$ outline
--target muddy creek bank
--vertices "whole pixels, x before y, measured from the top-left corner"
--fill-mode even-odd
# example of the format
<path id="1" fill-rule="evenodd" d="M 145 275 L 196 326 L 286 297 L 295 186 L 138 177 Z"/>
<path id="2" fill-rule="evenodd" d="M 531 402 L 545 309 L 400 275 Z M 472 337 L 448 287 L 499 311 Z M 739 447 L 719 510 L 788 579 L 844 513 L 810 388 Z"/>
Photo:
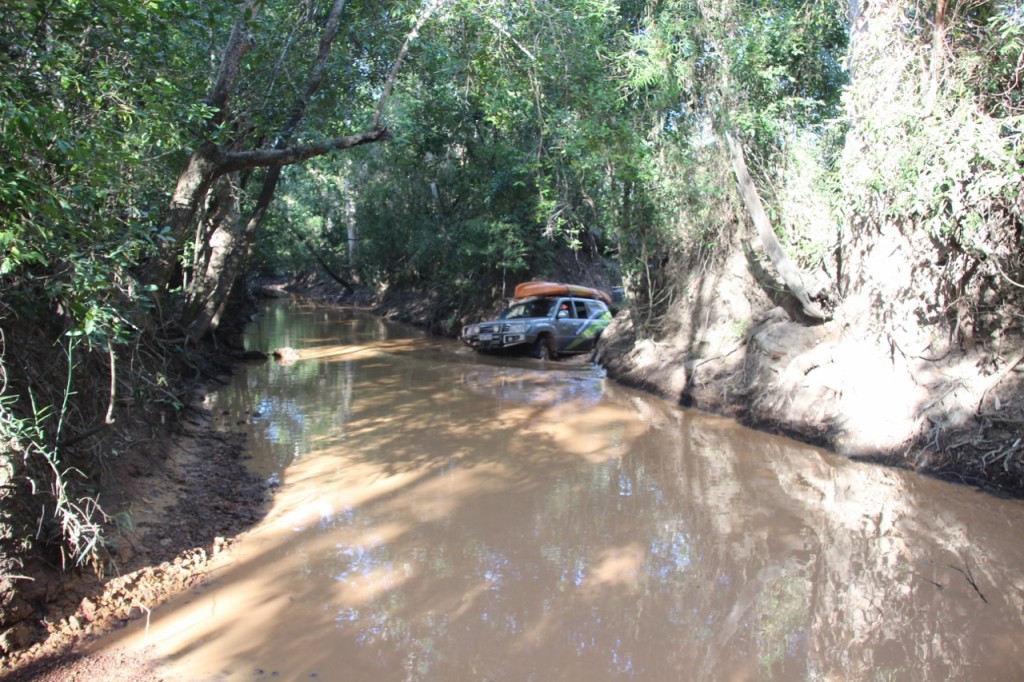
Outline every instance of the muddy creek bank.
<path id="1" fill-rule="evenodd" d="M 241 538 L 203 588 L 154 611 L 147 631 L 142 622 L 101 642 L 101 652 L 147 651 L 163 674 L 194 679 L 243 680 L 262 672 L 278 679 L 610 679 L 614 678 L 781 679 L 1019 679 L 1024 672 L 1020 533 L 1024 527 L 1023 505 L 903 472 L 851 462 L 806 445 L 756 432 L 613 384 L 593 365 L 478 357 L 454 342 L 373 318 L 326 308 L 273 305 L 248 336 L 252 348 L 295 347 L 297 362 L 243 367 L 231 385 L 211 396 L 208 405 L 225 430 L 246 433 L 254 470 L 277 488 L 267 519 Z"/>

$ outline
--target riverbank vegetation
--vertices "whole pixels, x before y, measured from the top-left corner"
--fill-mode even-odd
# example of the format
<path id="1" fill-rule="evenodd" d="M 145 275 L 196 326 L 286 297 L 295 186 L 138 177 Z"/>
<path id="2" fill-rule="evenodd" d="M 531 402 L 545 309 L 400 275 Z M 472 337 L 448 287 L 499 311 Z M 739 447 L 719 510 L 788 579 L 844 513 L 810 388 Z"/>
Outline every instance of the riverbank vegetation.
<path id="1" fill-rule="evenodd" d="M 227 323 L 253 277 L 328 277 L 350 293 L 422 292 L 432 303 L 428 324 L 448 334 L 527 278 L 563 278 L 600 286 L 625 285 L 630 304 L 610 330 L 601 356 L 613 374 L 680 402 L 719 411 L 844 451 L 1019 492 L 1024 474 L 1021 355 L 1024 348 L 1024 100 L 1024 11 L 1019 1 L 848 3 L 825 0 L 545 0 L 433 0 L 429 2 L 104 0 L 96 2 L 17 2 L 0 9 L 0 280 L 0 438 L 2 442 L 2 573 L 6 594 L 18 592 L 29 556 L 66 568 L 104 565 L 105 487 L 118 471 L 119 428 L 133 415 L 171 422 L 181 413 L 185 380 L 203 375 L 196 354 L 211 343 L 231 349 Z"/>

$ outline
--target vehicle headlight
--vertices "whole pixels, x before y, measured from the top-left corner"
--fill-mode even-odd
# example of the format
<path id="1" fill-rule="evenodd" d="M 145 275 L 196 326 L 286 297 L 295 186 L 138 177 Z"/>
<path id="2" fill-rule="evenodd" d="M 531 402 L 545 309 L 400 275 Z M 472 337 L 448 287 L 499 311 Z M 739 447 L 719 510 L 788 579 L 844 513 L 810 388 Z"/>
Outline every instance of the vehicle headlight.
<path id="1" fill-rule="evenodd" d="M 508 333 L 515 334 L 525 334 L 528 328 L 528 324 L 524 322 L 513 322 L 505 325 L 504 331 Z"/>
<path id="2" fill-rule="evenodd" d="M 479 334 L 479 325 L 473 324 L 475 325 L 470 325 L 464 328 L 463 335 L 466 336 L 475 336 Z"/>

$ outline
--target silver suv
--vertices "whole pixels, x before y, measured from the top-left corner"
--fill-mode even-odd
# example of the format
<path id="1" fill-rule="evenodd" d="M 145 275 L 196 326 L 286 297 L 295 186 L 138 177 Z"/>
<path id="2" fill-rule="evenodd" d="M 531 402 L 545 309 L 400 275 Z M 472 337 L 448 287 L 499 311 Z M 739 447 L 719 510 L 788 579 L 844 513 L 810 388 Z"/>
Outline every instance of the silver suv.
<path id="1" fill-rule="evenodd" d="M 540 359 L 554 359 L 560 355 L 586 352 L 593 349 L 600 335 L 612 320 L 612 314 L 602 300 L 569 296 L 542 296 L 512 301 L 498 319 L 472 324 L 463 328 L 461 338 L 466 344 L 479 351 L 525 350 L 533 357 Z"/>

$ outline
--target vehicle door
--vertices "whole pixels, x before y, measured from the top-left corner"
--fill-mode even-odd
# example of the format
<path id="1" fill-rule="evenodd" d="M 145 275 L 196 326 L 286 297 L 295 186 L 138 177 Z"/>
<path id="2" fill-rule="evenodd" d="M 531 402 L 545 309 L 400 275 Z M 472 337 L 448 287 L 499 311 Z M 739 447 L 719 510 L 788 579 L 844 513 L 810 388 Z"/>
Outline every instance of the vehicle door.
<path id="1" fill-rule="evenodd" d="M 592 350 L 596 344 L 596 330 L 593 325 L 591 310 L 592 301 L 586 300 L 574 300 L 574 307 L 576 316 L 579 321 L 575 334 L 575 338 L 571 345 L 573 350 L 581 351 Z"/>
<path id="2" fill-rule="evenodd" d="M 586 315 L 587 319 L 580 332 L 580 336 L 586 339 L 589 348 L 595 347 L 600 336 L 610 323 L 612 318 L 611 312 L 602 304 L 596 301 L 586 301 Z"/>
<path id="3" fill-rule="evenodd" d="M 557 304 L 554 323 L 556 342 L 556 348 L 559 352 L 567 350 L 575 338 L 580 326 L 585 321 L 577 318 L 572 299 L 560 299 Z"/>

